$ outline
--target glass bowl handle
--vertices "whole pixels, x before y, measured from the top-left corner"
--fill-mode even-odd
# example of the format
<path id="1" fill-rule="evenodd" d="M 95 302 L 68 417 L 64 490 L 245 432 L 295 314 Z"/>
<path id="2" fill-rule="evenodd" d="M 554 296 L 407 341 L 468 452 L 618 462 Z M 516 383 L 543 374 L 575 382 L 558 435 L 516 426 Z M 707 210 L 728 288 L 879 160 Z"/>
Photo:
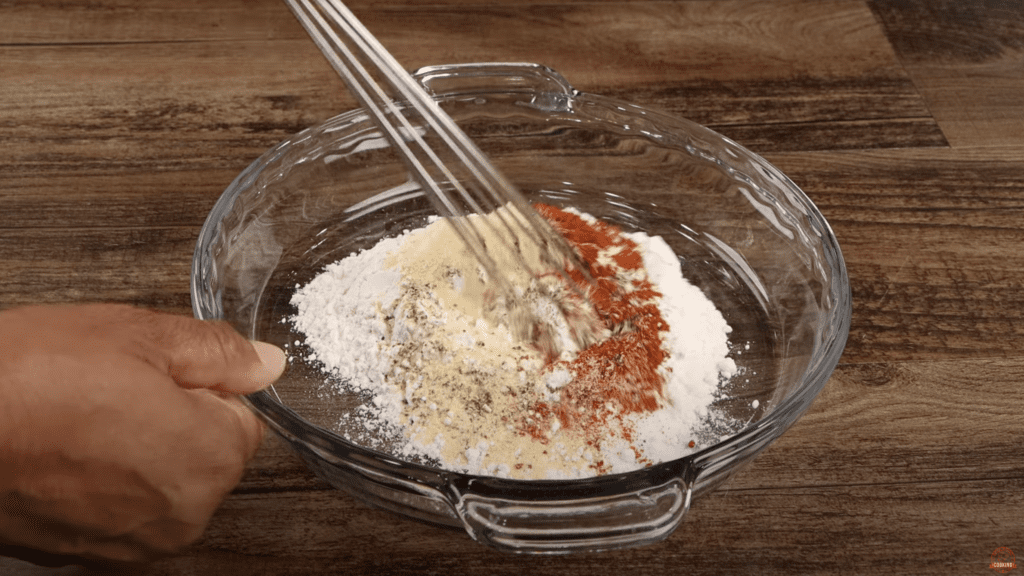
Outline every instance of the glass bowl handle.
<path id="1" fill-rule="evenodd" d="M 573 552 L 596 551 L 650 544 L 664 539 L 674 531 L 689 509 L 694 483 L 688 474 L 656 486 L 624 494 L 555 500 L 531 498 L 528 494 L 516 498 L 487 496 L 470 492 L 456 495 L 455 509 L 469 534 L 476 540 L 502 550 L 523 553 L 561 554 Z"/>
<path id="2" fill-rule="evenodd" d="M 411 73 L 429 93 L 437 98 L 455 96 L 469 97 L 501 91 L 510 94 L 519 94 L 522 98 L 520 104 L 550 112 L 565 111 L 571 108 L 573 97 L 579 94 L 560 73 L 543 65 L 531 63 L 464 63 L 422 67 Z"/>

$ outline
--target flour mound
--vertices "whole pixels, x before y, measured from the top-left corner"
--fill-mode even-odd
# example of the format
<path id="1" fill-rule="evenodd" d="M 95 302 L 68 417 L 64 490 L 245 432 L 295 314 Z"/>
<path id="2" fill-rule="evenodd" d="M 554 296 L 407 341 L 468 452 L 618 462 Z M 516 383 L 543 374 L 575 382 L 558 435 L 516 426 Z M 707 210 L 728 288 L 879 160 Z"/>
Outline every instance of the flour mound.
<path id="1" fill-rule="evenodd" d="M 659 338 L 666 359 L 657 367 L 663 381 L 656 409 L 632 412 L 616 396 L 587 404 L 593 412 L 568 419 L 567 406 L 583 412 L 583 404 L 567 404 L 578 400 L 576 354 L 563 330 L 563 356 L 554 360 L 520 338 L 489 308 L 486 275 L 446 222 L 436 219 L 423 228 L 411 230 L 329 265 L 309 283 L 299 287 L 291 300 L 297 312 L 287 319 L 304 337 L 309 353 L 303 360 L 319 365 L 338 394 L 358 393 L 370 399 L 362 408 L 359 423 L 367 431 L 360 439 L 386 436 L 400 440 L 389 448 L 397 457 L 426 459 L 456 472 L 526 479 L 562 479 L 625 472 L 684 456 L 698 448 L 692 445 L 722 382 L 738 370 L 729 355 L 729 326 L 710 300 L 684 278 L 680 262 L 663 239 L 638 233 L 620 235 L 642 255 L 642 268 L 623 268 L 617 276 L 625 287 L 648 281 L 658 296 L 655 302 L 666 325 Z M 492 254 L 536 312 L 552 317 L 551 290 L 537 287 L 538 279 L 515 265 L 516 254 Z M 598 438 L 576 424 L 583 421 L 605 423 Z M 618 247 L 598 256 L 602 265 L 614 266 Z M 572 211 L 590 225 L 601 225 L 594 217 Z"/>

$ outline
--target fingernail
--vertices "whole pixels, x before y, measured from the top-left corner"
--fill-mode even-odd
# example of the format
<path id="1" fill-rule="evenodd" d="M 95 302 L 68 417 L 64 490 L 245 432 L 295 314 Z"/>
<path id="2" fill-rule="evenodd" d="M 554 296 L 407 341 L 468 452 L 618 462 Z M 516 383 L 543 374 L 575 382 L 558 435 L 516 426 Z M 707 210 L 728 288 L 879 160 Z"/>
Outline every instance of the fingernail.
<path id="1" fill-rule="evenodd" d="M 286 356 L 283 350 L 276 346 L 265 342 L 257 341 L 250 341 L 262 364 L 262 369 L 258 370 L 254 377 L 258 383 L 268 386 L 278 379 L 284 371 L 286 364 Z"/>

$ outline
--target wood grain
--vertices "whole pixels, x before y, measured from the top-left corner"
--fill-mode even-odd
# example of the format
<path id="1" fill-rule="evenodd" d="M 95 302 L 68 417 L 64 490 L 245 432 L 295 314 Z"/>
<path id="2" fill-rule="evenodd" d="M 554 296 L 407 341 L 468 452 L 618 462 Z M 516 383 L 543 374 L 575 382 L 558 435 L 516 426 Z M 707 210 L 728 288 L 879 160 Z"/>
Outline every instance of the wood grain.
<path id="1" fill-rule="evenodd" d="M 949 0 L 935 1 L 908 0 L 897 3 L 874 2 L 872 6 L 892 40 L 893 45 L 918 89 L 928 102 L 934 118 L 940 122 L 949 141 L 958 147 L 989 146 L 997 143 L 1024 145 L 1024 15 L 1024 9 L 1017 0 L 992 0 L 964 3 Z"/>
<path id="2" fill-rule="evenodd" d="M 298 498 L 290 494 L 232 499 L 218 515 L 217 530 L 211 529 L 203 542 L 216 551 L 217 560 L 207 566 L 236 567 L 241 559 L 259 556 L 261 564 L 238 574 L 307 574 L 313 572 L 412 574 L 448 574 L 463 571 L 516 575 L 525 571 L 577 575 L 601 573 L 616 565 L 647 574 L 672 573 L 842 574 L 855 567 L 858 574 L 927 573 L 982 574 L 995 543 L 1016 538 L 1014 508 L 1023 504 L 1020 481 L 991 480 L 959 483 L 931 483 L 919 488 L 902 486 L 853 486 L 724 492 L 695 505 L 685 524 L 667 542 L 643 549 L 570 557 L 517 557 L 468 546 L 465 535 L 414 523 L 395 531 L 384 512 L 362 512 L 346 497 L 320 491 Z M 937 525 L 933 514 L 938 502 L 952 495 L 962 514 L 985 516 L 984 526 L 949 517 Z M 268 509 L 293 509 L 311 521 L 301 533 L 282 525 Z M 190 568 L 185 560 L 171 561 L 155 567 L 151 574 L 175 574 Z M 913 553 L 893 554 L 890 550 L 921 546 L 924 542 L 932 545 Z M 744 538 L 736 538 L 735 523 L 744 523 Z M 857 546 L 843 546 L 842 540 L 855 540 Z"/>
<path id="3" fill-rule="evenodd" d="M 769 3 L 731 2 L 532 4 L 525 7 L 482 5 L 460 8 L 397 6 L 366 8 L 360 14 L 409 68 L 441 62 L 494 61 L 535 61 L 559 70 L 578 88 L 668 110 L 713 127 L 761 151 L 945 145 L 945 140 L 879 30 L 870 11 L 861 3 L 794 0 L 775 6 Z M 14 18 L 0 25 L 0 36 L 13 39 L 0 52 L 6 78 L 46 78 L 48 82 L 11 82 L 3 94 L 22 124 L 5 126 L 5 140 L 19 143 L 18 156 L 4 155 L 0 162 L 42 170 L 55 158 L 78 159 L 83 168 L 133 163 L 159 170 L 229 164 L 240 168 L 266 147 L 294 132 L 351 106 L 338 80 L 281 5 L 262 1 L 251 11 L 237 0 L 232 3 L 201 2 L 186 8 L 156 2 L 142 10 L 116 4 L 109 10 L 93 10 L 81 4 L 76 11 L 101 16 L 74 18 L 76 10 L 13 11 Z M 31 36 L 41 30 L 69 28 L 74 19 L 75 40 L 62 44 L 40 44 Z M 161 58 L 173 33 L 175 58 Z M 214 23 L 238 20 L 244 25 L 227 29 Z M 161 130 L 175 131 L 169 143 Z"/>
<path id="4" fill-rule="evenodd" d="M 106 227 L 102 228 L 33 228 L 0 235 L 0 251 L 6 277 L 0 285 L 0 300 L 5 307 L 22 304 L 50 302 L 114 301 L 131 303 L 160 310 L 187 313 L 191 310 L 188 281 L 195 238 L 197 231 L 184 228 L 143 227 L 131 228 Z"/>
<path id="5" fill-rule="evenodd" d="M 821 209 L 837 235 L 849 269 L 854 300 L 854 328 L 844 354 L 844 362 L 869 362 L 951 358 L 1016 356 L 1023 323 L 1022 286 L 1024 259 L 1019 248 L 1024 241 L 1020 225 L 1024 212 L 1024 169 L 1019 150 L 1010 150 L 1001 156 L 991 153 L 968 155 L 950 151 L 898 151 L 768 155 L 770 160 L 803 188 Z"/>
<path id="6" fill-rule="evenodd" d="M 269 436 L 201 540 L 181 554 L 134 571 L 141 574 L 524 574 L 988 574 L 991 551 L 1005 545 L 1024 555 L 1024 467 L 1018 454 L 1024 442 L 1024 280 L 1024 13 L 1018 0 L 834 0 L 538 1 L 404 0 L 393 4 L 357 0 L 348 3 L 409 68 L 438 62 L 529 61 L 551 65 L 581 90 L 657 107 L 713 127 L 762 153 L 809 194 L 838 236 L 850 275 L 854 310 L 850 339 L 839 367 L 809 412 L 747 468 L 695 503 L 682 526 L 666 542 L 645 548 L 566 558 L 508 557 L 475 543 L 462 533 L 421 525 L 366 506 L 314 477 L 280 439 Z M 121 301 L 189 315 L 189 269 L 196 236 L 215 200 L 236 174 L 271 145 L 352 105 L 352 101 L 280 0 L 34 0 L 0 5 L 0 307 L 36 302 Z M 0 557 L 0 575 L 82 574 L 79 568 L 48 569 Z"/>

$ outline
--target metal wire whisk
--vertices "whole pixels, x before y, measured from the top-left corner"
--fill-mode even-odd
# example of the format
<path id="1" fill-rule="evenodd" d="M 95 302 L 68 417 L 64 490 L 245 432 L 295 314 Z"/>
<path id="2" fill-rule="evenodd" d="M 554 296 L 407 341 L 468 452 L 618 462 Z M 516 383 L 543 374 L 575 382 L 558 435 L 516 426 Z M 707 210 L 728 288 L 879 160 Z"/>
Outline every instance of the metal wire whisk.
<path id="1" fill-rule="evenodd" d="M 359 101 L 370 114 L 440 214 L 447 219 L 498 288 L 510 301 L 516 298 L 516 293 L 490 255 L 478 225 L 467 217 L 472 214 L 487 214 L 498 210 L 498 225 L 489 224 L 491 233 L 505 243 L 512 253 L 520 255 L 523 242 L 534 242 L 549 268 L 535 271 L 520 257 L 520 263 L 535 276 L 551 270 L 577 269 L 589 279 L 588 269 L 561 235 L 533 210 L 525 199 L 476 146 L 417 81 L 407 72 L 340 0 L 285 0 L 307 32 Z M 585 345 L 592 335 L 587 326 L 575 326 L 572 333 L 577 345 Z"/>

